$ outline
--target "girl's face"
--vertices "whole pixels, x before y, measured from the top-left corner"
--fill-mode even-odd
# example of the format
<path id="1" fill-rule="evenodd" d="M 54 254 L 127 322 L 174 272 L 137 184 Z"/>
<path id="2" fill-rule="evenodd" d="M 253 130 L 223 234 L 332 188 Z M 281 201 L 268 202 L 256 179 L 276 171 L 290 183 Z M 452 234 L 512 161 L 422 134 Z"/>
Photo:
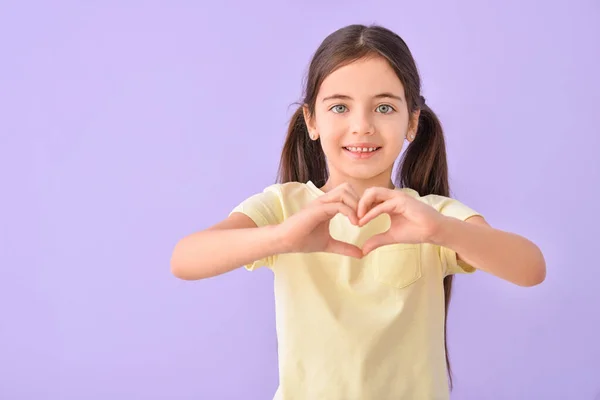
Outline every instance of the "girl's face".
<path id="1" fill-rule="evenodd" d="M 313 139 L 320 138 L 322 147 L 326 157 L 331 180 L 338 184 L 345 181 L 374 181 L 389 182 L 394 164 L 402 149 L 404 140 L 412 141 L 417 128 L 418 112 L 410 119 L 403 85 L 385 58 L 372 57 L 356 61 L 333 72 L 322 83 L 316 100 L 314 116 L 309 116 L 306 106 L 304 110 L 309 132 Z"/>

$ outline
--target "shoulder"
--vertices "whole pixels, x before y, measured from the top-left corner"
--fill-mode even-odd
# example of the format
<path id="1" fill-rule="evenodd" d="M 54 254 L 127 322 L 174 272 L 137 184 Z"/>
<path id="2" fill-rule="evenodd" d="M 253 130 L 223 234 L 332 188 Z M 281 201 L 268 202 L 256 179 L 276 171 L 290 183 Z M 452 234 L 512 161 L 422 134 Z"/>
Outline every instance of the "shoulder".
<path id="1" fill-rule="evenodd" d="M 293 198 L 300 196 L 304 196 L 309 195 L 313 193 L 309 184 L 298 182 L 288 182 L 286 183 L 278 183 L 270 185 L 264 188 L 261 194 L 265 194 L 278 197 L 282 199 Z"/>
<path id="2" fill-rule="evenodd" d="M 445 215 L 457 218 L 463 220 L 465 220 L 473 216 L 480 215 L 477 211 L 464 203 L 454 198 L 440 195 L 432 194 L 421 196 L 415 190 L 407 188 L 400 189 L 412 197 L 413 197 L 432 207 L 437 211 Z"/>
<path id="3" fill-rule="evenodd" d="M 272 184 L 266 187 L 260 192 L 252 194 L 243 203 L 250 204 L 261 203 L 271 207 L 282 208 L 286 208 L 291 204 L 304 204 L 319 195 L 313 190 L 309 182 L 308 184 L 299 182 L 288 182 L 286 183 L 278 183 Z"/>

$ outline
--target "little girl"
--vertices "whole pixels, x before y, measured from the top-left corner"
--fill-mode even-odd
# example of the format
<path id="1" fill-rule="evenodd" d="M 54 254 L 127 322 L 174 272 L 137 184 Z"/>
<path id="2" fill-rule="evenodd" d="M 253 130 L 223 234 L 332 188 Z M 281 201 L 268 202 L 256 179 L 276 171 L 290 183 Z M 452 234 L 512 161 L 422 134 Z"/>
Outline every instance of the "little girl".
<path id="1" fill-rule="evenodd" d="M 396 34 L 380 26 L 351 25 L 330 34 L 318 48 L 310 65 L 303 103 L 292 118 L 281 156 L 279 182 L 241 202 L 223 222 L 183 238 L 174 249 L 171 262 L 172 273 L 181 279 L 194 280 L 220 275 L 244 265 L 249 271 L 264 265 L 274 272 L 279 365 L 279 386 L 274 399 L 331 400 L 448 399 L 451 383 L 446 344 L 446 320 L 453 274 L 482 270 L 523 287 L 541 283 L 545 277 L 545 259 L 537 246 L 523 237 L 491 228 L 480 214 L 450 197 L 444 138 L 440 122 L 422 97 L 420 78 L 408 45 Z M 406 140 L 408 145 L 393 179 L 392 170 Z"/>

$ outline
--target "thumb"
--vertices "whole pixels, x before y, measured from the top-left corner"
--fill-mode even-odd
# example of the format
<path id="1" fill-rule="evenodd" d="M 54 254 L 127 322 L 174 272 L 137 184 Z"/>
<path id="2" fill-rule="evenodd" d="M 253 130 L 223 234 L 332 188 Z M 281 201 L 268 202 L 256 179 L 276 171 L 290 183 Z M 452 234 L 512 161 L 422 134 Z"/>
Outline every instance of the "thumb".
<path id="1" fill-rule="evenodd" d="M 362 247 L 363 256 L 382 246 L 395 243 L 388 231 L 380 234 L 375 235 L 370 238 L 366 241 Z"/>
<path id="2" fill-rule="evenodd" d="M 363 251 L 358 247 L 349 243 L 340 241 L 334 239 L 330 239 L 326 248 L 326 251 L 356 258 L 363 258 Z"/>

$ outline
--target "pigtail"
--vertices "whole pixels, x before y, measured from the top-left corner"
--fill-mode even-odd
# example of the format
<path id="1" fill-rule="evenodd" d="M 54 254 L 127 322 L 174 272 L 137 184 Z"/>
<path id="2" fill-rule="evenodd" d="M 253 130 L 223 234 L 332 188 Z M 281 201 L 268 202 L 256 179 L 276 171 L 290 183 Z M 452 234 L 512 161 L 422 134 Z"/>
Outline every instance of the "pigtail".
<path id="1" fill-rule="evenodd" d="M 277 181 L 278 183 L 295 182 L 305 183 L 310 180 L 319 187 L 324 185 L 328 176 L 325 156 L 320 144 L 319 139 L 313 140 L 309 137 L 309 133 L 306 124 L 303 113 L 303 108 L 301 105 L 293 115 L 290 121 L 281 156 Z"/>
<path id="2" fill-rule="evenodd" d="M 397 178 L 400 187 L 408 187 L 415 190 L 422 196 L 433 194 L 449 197 L 449 191 L 448 170 L 445 143 L 442 127 L 438 117 L 425 103 L 421 109 L 417 133 L 415 139 L 409 146 L 403 155 L 401 161 L 401 167 Z"/>

